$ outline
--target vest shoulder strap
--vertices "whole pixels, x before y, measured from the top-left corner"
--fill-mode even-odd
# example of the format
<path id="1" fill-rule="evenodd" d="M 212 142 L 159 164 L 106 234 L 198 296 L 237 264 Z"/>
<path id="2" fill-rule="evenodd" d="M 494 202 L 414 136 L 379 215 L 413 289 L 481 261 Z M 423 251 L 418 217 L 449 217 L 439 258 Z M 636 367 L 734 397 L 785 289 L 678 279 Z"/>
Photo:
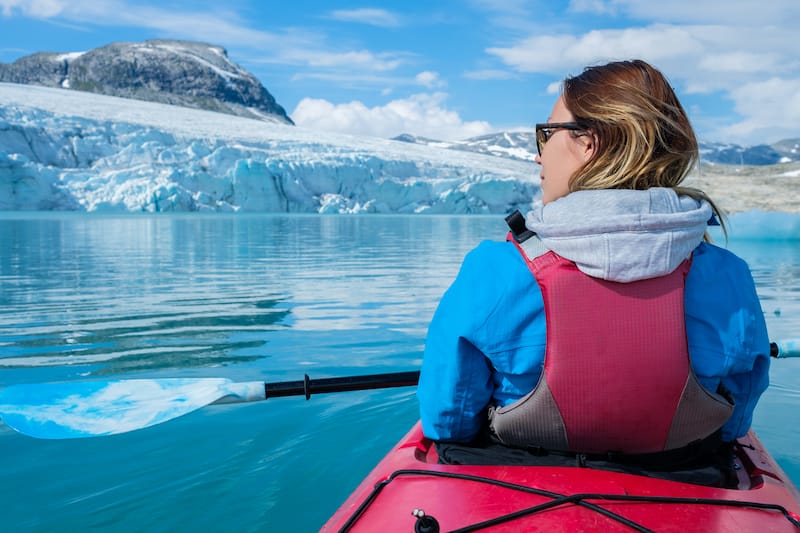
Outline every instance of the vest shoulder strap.
<path id="1" fill-rule="evenodd" d="M 519 210 L 516 210 L 506 217 L 505 220 L 510 229 L 510 235 L 516 243 L 523 243 L 531 237 L 535 235 L 535 233 L 527 228 L 524 217 Z"/>

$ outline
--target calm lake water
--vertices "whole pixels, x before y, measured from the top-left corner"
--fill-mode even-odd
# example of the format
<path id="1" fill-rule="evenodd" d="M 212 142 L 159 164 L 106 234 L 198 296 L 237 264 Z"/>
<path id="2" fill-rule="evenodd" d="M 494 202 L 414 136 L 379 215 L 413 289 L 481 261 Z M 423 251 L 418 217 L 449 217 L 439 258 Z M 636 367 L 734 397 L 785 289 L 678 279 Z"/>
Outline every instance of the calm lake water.
<path id="1" fill-rule="evenodd" d="M 224 377 L 239 381 L 275 381 L 327 377 L 418 369 L 426 330 L 439 298 L 454 277 L 464 254 L 484 238 L 502 239 L 506 231 L 502 217 L 183 215 L 6 214 L 0 214 L 0 386 L 22 383 L 144 377 Z M 0 531 L 316 531 L 376 462 L 417 420 L 417 406 L 413 388 L 276 399 L 248 404 L 210 406 L 170 422 L 136 432 L 101 438 L 49 441 L 22 436 L 0 423 Z M 736 239 L 735 232 L 727 245 L 751 263 L 772 339 L 800 338 L 800 240 Z M 800 483 L 800 360 L 773 360 L 770 387 L 756 413 L 755 430 L 795 481 Z"/>

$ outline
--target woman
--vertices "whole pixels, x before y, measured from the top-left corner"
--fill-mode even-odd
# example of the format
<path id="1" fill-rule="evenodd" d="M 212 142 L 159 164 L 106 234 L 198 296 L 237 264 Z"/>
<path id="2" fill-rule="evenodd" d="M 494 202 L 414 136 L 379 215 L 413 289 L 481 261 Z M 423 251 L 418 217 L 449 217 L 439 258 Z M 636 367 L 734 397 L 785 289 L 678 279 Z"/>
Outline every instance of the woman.
<path id="1" fill-rule="evenodd" d="M 418 392 L 423 432 L 439 442 L 470 442 L 490 428 L 501 442 L 517 446 L 571 451 L 641 453 L 680 448 L 692 441 L 715 435 L 728 442 L 747 433 L 756 403 L 768 384 L 769 344 L 764 318 L 748 266 L 735 255 L 704 240 L 707 223 L 715 222 L 719 212 L 704 192 L 679 186 L 698 159 L 698 145 L 687 116 L 665 76 L 644 61 L 633 60 L 586 68 L 582 74 L 566 79 L 547 123 L 537 125 L 538 162 L 541 166 L 542 206 L 528 214 L 526 226 L 536 236 L 524 242 L 484 242 L 466 256 L 457 278 L 442 299 L 429 328 Z M 561 354 L 569 351 L 585 360 L 566 364 L 569 384 L 574 377 L 582 388 L 610 387 L 611 407 L 634 407 L 661 382 L 659 366 L 686 358 L 685 383 L 700 382 L 692 399 L 684 392 L 671 413 L 660 413 L 660 393 L 652 393 L 653 417 L 666 420 L 665 433 L 626 448 L 625 443 L 649 423 L 625 427 L 625 415 L 615 424 L 600 424 L 606 435 L 598 437 L 592 421 L 568 421 L 569 416 L 608 417 L 595 406 L 605 389 L 570 397 L 566 409 L 553 400 L 548 380 L 557 374 Z M 566 286 L 586 280 L 590 287 L 565 307 L 558 296 L 543 296 L 547 275 L 536 274 L 534 262 L 544 256 L 573 272 Z M 680 413 L 695 412 L 699 401 L 716 414 L 695 417 L 691 431 L 675 430 Z M 660 311 L 665 304 L 679 313 L 678 324 L 666 326 Z M 674 281 L 679 300 L 664 304 L 662 285 Z M 572 439 L 570 428 L 583 423 L 589 440 Z M 657 363 L 634 361 L 665 345 Z M 642 286 L 653 282 L 658 298 L 641 297 Z M 542 401 L 529 398 L 545 389 L 547 406 L 541 416 Z M 536 427 L 522 427 L 530 417 L 541 418 Z M 667 378 L 673 388 L 682 377 Z"/>

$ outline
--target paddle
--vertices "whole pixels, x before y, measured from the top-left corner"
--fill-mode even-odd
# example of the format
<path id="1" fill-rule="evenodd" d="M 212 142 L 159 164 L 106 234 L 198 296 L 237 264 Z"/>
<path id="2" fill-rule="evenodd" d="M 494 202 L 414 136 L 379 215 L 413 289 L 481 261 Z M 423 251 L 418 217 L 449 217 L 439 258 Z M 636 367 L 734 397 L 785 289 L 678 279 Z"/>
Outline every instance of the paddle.
<path id="1" fill-rule="evenodd" d="M 0 417 L 6 425 L 26 435 L 46 439 L 63 439 L 111 435 L 144 428 L 176 418 L 213 403 L 229 403 L 257 401 L 275 397 L 305 395 L 308 400 L 312 394 L 410 386 L 417 385 L 419 371 L 403 372 L 311 380 L 306 374 L 304 380 L 271 383 L 257 382 L 236 382 L 221 378 L 186 378 L 142 379 L 14 385 L 0 390 Z"/>
<path id="2" fill-rule="evenodd" d="M 0 418 L 10 427 L 24 434 L 43 439 L 63 439 L 110 435 L 141 429 L 179 417 L 210 404 L 258 401 L 276 397 L 304 395 L 308 399 L 313 394 L 388 388 L 417 385 L 419 371 L 403 372 L 311 380 L 306 374 L 304 380 L 271 383 L 257 382 L 236 382 L 221 378 L 186 378 L 142 379 L 14 385 L 0 390 Z M 800 339 L 771 343 L 771 356 L 780 358 L 800 357 Z"/>

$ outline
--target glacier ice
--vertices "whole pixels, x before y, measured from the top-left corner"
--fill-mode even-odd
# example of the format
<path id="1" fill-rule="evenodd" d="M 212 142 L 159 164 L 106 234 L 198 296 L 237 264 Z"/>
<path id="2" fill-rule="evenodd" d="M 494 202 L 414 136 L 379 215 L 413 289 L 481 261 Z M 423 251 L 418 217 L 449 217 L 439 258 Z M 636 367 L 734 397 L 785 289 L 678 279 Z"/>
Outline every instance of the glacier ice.
<path id="1" fill-rule="evenodd" d="M 333 134 L 204 111 L 66 90 L 0 83 L 0 210 L 72 210 L 129 212 L 216 211 L 339 213 L 505 213 L 515 209 L 527 210 L 540 197 L 538 167 L 531 163 L 374 138 Z"/>

